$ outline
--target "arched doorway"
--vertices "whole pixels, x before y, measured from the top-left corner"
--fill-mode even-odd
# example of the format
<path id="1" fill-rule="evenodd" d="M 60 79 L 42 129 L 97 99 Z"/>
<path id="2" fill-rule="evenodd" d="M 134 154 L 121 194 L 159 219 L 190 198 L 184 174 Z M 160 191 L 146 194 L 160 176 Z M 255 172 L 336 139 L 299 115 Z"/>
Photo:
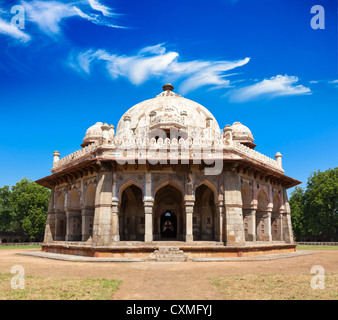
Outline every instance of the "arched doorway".
<path id="1" fill-rule="evenodd" d="M 248 184 L 244 184 L 244 185 L 241 190 L 242 203 L 243 221 L 244 227 L 245 241 L 251 241 L 255 240 L 255 234 L 256 234 L 255 230 L 256 226 L 254 225 L 255 221 L 252 215 L 251 205 L 252 199 L 252 192 Z"/>
<path id="2" fill-rule="evenodd" d="M 184 240 L 185 230 L 184 225 L 185 221 L 183 213 L 183 200 L 182 193 L 175 187 L 169 184 L 164 186 L 155 193 L 154 210 L 154 217 L 153 224 L 154 222 L 153 236 L 154 240 Z"/>
<path id="3" fill-rule="evenodd" d="M 55 224 L 54 239 L 57 241 L 65 241 L 66 229 L 66 222 L 67 220 L 65 210 L 65 200 L 64 196 L 61 192 L 56 199 L 55 210 Z"/>
<path id="4" fill-rule="evenodd" d="M 256 222 L 256 240 L 259 241 L 266 241 L 267 239 L 267 230 L 264 217 L 267 211 L 268 205 L 268 197 L 266 193 L 263 189 L 260 189 L 260 190 L 257 197 L 257 201 Z"/>
<path id="5" fill-rule="evenodd" d="M 195 197 L 195 201 L 193 215 L 193 236 L 194 240 L 216 241 L 216 213 L 214 192 L 211 188 L 204 184 L 201 184 L 196 190 Z"/>
<path id="6" fill-rule="evenodd" d="M 81 241 L 82 239 L 81 231 L 82 231 L 81 211 L 80 204 L 80 195 L 78 190 L 77 189 L 73 189 L 70 195 L 69 200 L 69 205 L 67 211 L 66 209 L 67 225 L 66 240 L 69 241 Z"/>
<path id="7" fill-rule="evenodd" d="M 167 211 L 162 214 L 160 222 L 161 222 L 161 238 L 162 240 L 167 239 L 176 239 L 177 237 L 177 219 L 176 215 L 169 211 Z"/>
<path id="8" fill-rule="evenodd" d="M 120 241 L 143 241 L 145 232 L 145 215 L 143 203 L 142 198 L 142 190 L 137 186 L 132 184 L 124 190 L 122 194 L 121 205 L 119 220 Z"/>

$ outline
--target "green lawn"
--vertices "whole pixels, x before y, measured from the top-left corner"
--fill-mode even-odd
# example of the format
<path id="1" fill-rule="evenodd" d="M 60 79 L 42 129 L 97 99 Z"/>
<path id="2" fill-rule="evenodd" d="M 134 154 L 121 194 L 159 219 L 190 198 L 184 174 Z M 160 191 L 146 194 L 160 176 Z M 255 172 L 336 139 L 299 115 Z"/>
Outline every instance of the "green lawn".
<path id="1" fill-rule="evenodd" d="M 338 250 L 338 246 L 328 246 L 322 245 L 324 246 L 318 245 L 297 245 L 296 249 L 301 250 L 323 250 L 321 249 L 330 250 Z"/>
<path id="2" fill-rule="evenodd" d="M 29 249 L 34 248 L 41 249 L 41 246 L 39 245 L 16 245 L 18 246 L 14 245 L 10 245 L 8 246 L 0 246 L 0 249 Z"/>
<path id="3" fill-rule="evenodd" d="M 224 300 L 338 300 L 338 274 L 325 274 L 325 289 L 312 289 L 310 284 L 313 275 L 303 274 L 245 274 L 243 275 L 227 275 L 210 279 L 212 285 L 216 287 L 222 295 Z"/>
<path id="4" fill-rule="evenodd" d="M 45 278 L 33 276 L 25 276 L 24 281 L 24 289 L 12 289 L 11 284 L 12 274 L 0 274 L 0 300 L 106 300 L 110 299 L 119 287 L 121 280 L 107 279 L 91 279 L 87 278 L 83 279 L 79 278 Z"/>

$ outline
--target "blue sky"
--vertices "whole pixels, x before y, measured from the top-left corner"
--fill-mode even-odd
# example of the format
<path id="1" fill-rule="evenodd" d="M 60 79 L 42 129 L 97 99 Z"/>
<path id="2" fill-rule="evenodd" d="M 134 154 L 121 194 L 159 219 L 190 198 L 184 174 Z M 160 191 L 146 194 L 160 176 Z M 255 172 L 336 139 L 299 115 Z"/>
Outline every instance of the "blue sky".
<path id="1" fill-rule="evenodd" d="M 221 128 L 236 121 L 240 121 L 252 130 L 258 151 L 273 158 L 277 150 L 283 154 L 283 167 L 286 174 L 305 183 L 311 172 L 337 167 L 338 109 L 337 0 L 272 0 L 154 1 L 108 0 L 40 1 L 0 1 L 0 186 L 14 184 L 24 177 L 36 180 L 50 174 L 53 150 L 58 150 L 63 157 L 79 149 L 87 128 L 98 121 L 116 125 L 123 113 L 132 106 L 161 92 L 163 83 L 171 82 L 175 87 L 174 91 L 205 106 L 214 114 Z M 321 5 L 325 10 L 325 29 L 312 29 L 309 21 L 316 15 L 310 12 L 313 5 Z M 24 29 L 13 25 L 11 21 L 15 14 L 10 11 L 15 4 L 24 7 Z"/>

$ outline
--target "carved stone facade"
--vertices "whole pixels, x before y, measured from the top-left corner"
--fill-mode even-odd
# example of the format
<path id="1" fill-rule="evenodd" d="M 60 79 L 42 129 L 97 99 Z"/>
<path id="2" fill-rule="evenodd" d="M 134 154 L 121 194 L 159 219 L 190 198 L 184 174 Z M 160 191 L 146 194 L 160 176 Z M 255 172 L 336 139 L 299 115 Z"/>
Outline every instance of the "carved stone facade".
<path id="1" fill-rule="evenodd" d="M 123 245 L 172 241 L 191 243 L 211 242 L 223 247 L 253 247 L 266 244 L 270 245 L 293 244 L 290 210 L 286 190 L 300 182 L 284 175 L 281 163 L 281 155 L 276 153 L 276 159 L 269 158 L 253 150 L 256 146 L 251 131 L 238 122 L 225 126 L 222 134 L 216 120 L 206 108 L 192 101 L 175 94 L 171 85 L 165 85 L 163 93 L 154 98 L 138 104 L 126 112 L 118 124 L 116 134 L 114 126 L 98 122 L 88 129 L 82 145 L 82 149 L 63 159 L 59 159 L 59 152 L 54 152 L 54 163 L 51 175 L 36 182 L 52 189 L 48 212 L 44 244 L 46 250 L 54 245 L 73 244 L 81 245 L 85 248 L 110 248 Z"/>

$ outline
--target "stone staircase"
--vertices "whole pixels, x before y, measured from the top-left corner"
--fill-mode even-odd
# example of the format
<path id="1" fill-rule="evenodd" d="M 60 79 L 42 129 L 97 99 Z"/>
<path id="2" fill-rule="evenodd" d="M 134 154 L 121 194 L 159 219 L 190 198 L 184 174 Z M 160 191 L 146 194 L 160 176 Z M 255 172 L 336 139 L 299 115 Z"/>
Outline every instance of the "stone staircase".
<path id="1" fill-rule="evenodd" d="M 148 256 L 145 260 L 145 261 L 164 262 L 181 262 L 192 261 L 192 259 L 188 254 L 183 252 L 183 250 L 180 250 L 179 247 L 175 247 L 171 246 L 172 247 L 160 247 Z"/>

